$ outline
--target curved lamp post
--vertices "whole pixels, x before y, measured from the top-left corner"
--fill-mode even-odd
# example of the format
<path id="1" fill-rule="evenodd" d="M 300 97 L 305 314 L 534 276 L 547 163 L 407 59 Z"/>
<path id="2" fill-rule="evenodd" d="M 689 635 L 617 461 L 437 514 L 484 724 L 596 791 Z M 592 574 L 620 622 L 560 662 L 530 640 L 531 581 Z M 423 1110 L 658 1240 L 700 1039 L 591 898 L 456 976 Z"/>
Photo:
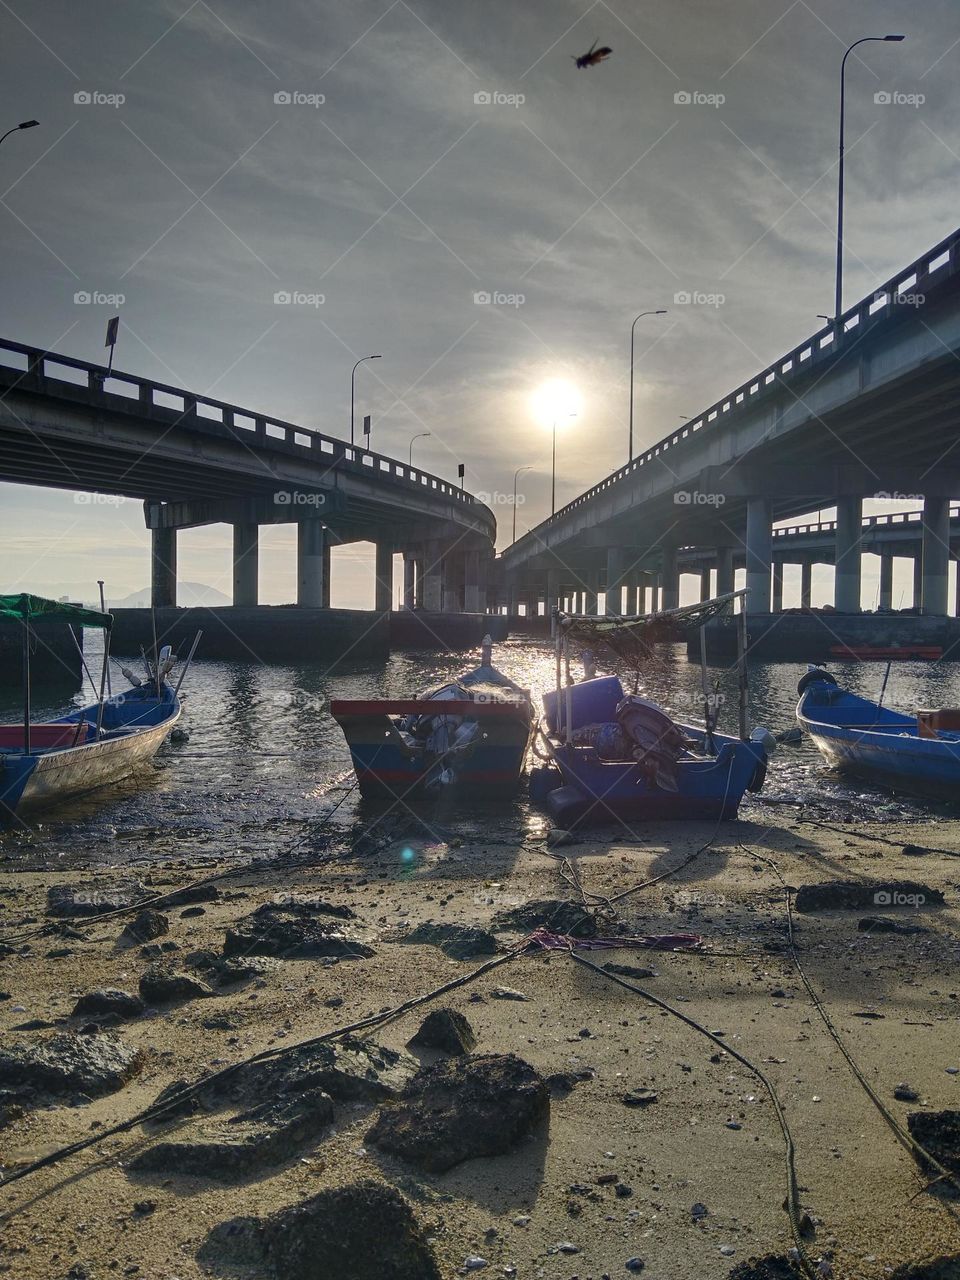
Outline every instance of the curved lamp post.
<path id="1" fill-rule="evenodd" d="M 634 413 L 634 350 L 635 326 L 639 319 L 645 316 L 667 314 L 665 309 L 641 312 L 633 321 L 631 327 L 630 354 L 630 393 L 629 416 L 629 435 L 628 462 L 632 461 L 633 453 Z"/>
<path id="2" fill-rule="evenodd" d="M 39 121 L 35 120 L 29 120 L 21 123 L 4 133 L 0 138 L 0 144 L 11 134 L 20 130 L 28 129 L 39 125 Z"/>
<path id="3" fill-rule="evenodd" d="M 853 49 L 866 42 L 900 42 L 904 40 L 904 35 L 889 34 L 882 37 L 866 37 L 859 39 L 848 47 L 841 61 L 840 94 L 838 192 L 837 251 L 834 323 L 839 337 L 842 309 L 842 279 L 844 172 L 844 126 L 845 104 L 845 67 L 847 58 Z"/>
<path id="4" fill-rule="evenodd" d="M 411 439 L 409 447 L 408 458 L 408 466 L 412 468 L 412 458 L 413 444 L 417 439 L 424 438 L 431 436 L 431 432 L 416 433 Z"/>
<path id="5" fill-rule="evenodd" d="M 519 476 L 524 472 L 534 468 L 528 465 L 519 468 L 515 471 L 513 487 L 513 506 L 512 529 L 512 543 L 516 541 L 517 505 L 517 484 Z"/>
<path id="6" fill-rule="evenodd" d="M 552 426 L 552 467 L 551 490 L 551 517 L 555 514 L 556 461 L 556 443 L 557 417 L 554 416 Z M 577 413 L 570 413 L 562 416 L 568 418 L 575 418 Z"/>
<path id="7" fill-rule="evenodd" d="M 354 445 L 354 416 L 355 394 L 355 377 L 356 371 L 360 364 L 368 360 L 372 360 L 382 358 L 378 353 L 377 355 L 368 355 L 360 358 L 353 367 L 351 378 L 351 404 L 350 427 L 350 443 L 352 448 Z"/>

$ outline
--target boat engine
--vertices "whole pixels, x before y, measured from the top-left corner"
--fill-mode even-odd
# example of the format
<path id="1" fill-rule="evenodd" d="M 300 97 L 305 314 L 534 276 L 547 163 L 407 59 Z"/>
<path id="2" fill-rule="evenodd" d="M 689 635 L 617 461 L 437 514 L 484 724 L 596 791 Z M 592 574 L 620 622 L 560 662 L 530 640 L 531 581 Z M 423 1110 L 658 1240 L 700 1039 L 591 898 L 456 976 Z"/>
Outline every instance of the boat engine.
<path id="1" fill-rule="evenodd" d="M 836 686 L 838 681 L 820 664 L 808 664 L 807 671 L 798 683 L 797 690 L 798 695 L 802 695 L 809 686 L 818 682 L 830 685 Z"/>

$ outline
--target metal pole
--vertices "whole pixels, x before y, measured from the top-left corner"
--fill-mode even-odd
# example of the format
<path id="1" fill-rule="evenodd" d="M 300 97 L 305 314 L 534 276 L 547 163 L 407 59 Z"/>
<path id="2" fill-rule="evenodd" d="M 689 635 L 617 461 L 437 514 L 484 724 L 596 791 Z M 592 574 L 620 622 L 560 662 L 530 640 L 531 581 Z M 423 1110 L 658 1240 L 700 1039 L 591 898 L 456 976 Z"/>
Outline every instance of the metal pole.
<path id="1" fill-rule="evenodd" d="M 101 612 L 106 613 L 104 586 L 104 580 L 98 580 L 99 591 L 101 608 Z M 112 688 L 111 675 L 108 668 L 107 675 L 107 688 L 108 696 L 112 696 Z M 111 359 L 112 357 L 112 348 L 111 350 Z"/>
<path id="2" fill-rule="evenodd" d="M 202 629 L 197 632 L 174 690 L 174 698 L 177 698 L 185 677 L 194 657 L 195 652 L 203 633 Z"/>
<path id="3" fill-rule="evenodd" d="M 517 469 L 514 476 L 513 495 L 512 539 L 512 543 L 516 541 L 516 520 L 517 498 L 517 485 L 519 475 L 533 467 L 529 466 L 524 466 Z"/>
<path id="4" fill-rule="evenodd" d="M 635 338 L 635 326 L 639 319 L 649 315 L 658 315 L 667 313 L 664 308 L 653 311 L 646 311 L 636 316 L 631 325 L 630 354 L 630 389 L 628 461 L 632 461 L 633 455 L 634 421 L 634 360 Z"/>
<path id="5" fill-rule="evenodd" d="M 111 633 L 110 629 L 104 629 L 104 652 L 98 703 L 98 710 L 96 724 L 96 741 L 100 741 L 101 735 L 104 710 L 104 698 L 106 679 L 109 663 Z"/>
<path id="6" fill-rule="evenodd" d="M 23 619 L 23 637 L 22 666 L 24 693 L 24 752 L 29 753 L 31 748 L 30 727 L 31 704 L 30 689 L 30 631 L 29 618 L 25 615 Z"/>
<path id="7" fill-rule="evenodd" d="M 551 493 L 551 516 L 555 515 L 555 494 L 556 472 L 556 420 L 554 417 L 552 429 L 553 434 L 552 445 L 552 470 Z"/>
<path id="8" fill-rule="evenodd" d="M 360 358 L 353 367 L 351 375 L 351 401 L 350 424 L 350 446 L 354 447 L 354 417 L 355 395 L 355 376 L 358 365 L 367 360 L 378 359 L 382 356 L 378 354 L 374 355 L 368 355 Z"/>
<path id="9" fill-rule="evenodd" d="M 408 466 L 412 468 L 412 455 L 413 445 L 416 440 L 420 438 L 426 438 L 432 435 L 430 432 L 416 433 L 410 440 L 408 456 Z"/>
<path id="10" fill-rule="evenodd" d="M 742 741 L 748 741 L 748 685 L 747 662 L 747 627 L 746 598 L 744 594 L 741 598 L 741 607 L 737 617 L 738 659 L 738 689 L 739 695 L 738 718 L 738 728 L 739 736 Z"/>

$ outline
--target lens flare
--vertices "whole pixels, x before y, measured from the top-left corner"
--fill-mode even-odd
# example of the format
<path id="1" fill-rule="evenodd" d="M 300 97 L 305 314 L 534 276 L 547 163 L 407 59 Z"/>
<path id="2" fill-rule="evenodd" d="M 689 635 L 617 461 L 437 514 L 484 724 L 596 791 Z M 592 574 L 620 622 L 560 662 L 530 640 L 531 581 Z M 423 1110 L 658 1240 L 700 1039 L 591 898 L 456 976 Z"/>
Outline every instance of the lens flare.
<path id="1" fill-rule="evenodd" d="M 571 415 L 579 416 L 582 409 L 582 396 L 577 386 L 568 380 L 559 377 L 547 380 L 534 390 L 531 396 L 531 408 L 534 418 L 543 426 L 551 428 L 555 420 L 559 427 L 567 425 Z"/>

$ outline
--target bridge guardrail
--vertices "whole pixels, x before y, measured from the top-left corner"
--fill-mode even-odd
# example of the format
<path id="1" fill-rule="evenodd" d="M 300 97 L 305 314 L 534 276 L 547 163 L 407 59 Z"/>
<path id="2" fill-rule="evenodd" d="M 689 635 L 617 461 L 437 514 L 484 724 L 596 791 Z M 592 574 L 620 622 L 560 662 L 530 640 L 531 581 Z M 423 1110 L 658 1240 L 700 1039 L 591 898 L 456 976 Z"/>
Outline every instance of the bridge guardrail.
<path id="1" fill-rule="evenodd" d="M 117 411 L 119 401 L 135 402 L 146 415 L 163 409 L 180 415 L 188 426 L 191 418 L 208 425 L 222 425 L 238 439 L 268 446 L 274 440 L 310 451 L 329 468 L 345 469 L 364 476 L 372 473 L 420 492 L 426 489 L 461 505 L 486 512 L 494 529 L 495 517 L 479 500 L 465 490 L 427 472 L 308 428 L 303 428 L 274 417 L 246 410 L 230 403 L 121 371 L 110 371 L 104 366 L 0 337 L 0 354 L 8 352 L 24 357 L 24 366 L 12 365 L 0 357 L 0 368 L 24 375 L 25 389 L 36 389 L 28 385 L 29 379 L 50 380 L 72 388 L 85 390 L 84 404 L 101 402 L 103 408 Z M 47 370 L 51 367 L 84 373 L 85 379 L 58 378 Z M 108 382 L 134 391 L 105 388 Z"/>

